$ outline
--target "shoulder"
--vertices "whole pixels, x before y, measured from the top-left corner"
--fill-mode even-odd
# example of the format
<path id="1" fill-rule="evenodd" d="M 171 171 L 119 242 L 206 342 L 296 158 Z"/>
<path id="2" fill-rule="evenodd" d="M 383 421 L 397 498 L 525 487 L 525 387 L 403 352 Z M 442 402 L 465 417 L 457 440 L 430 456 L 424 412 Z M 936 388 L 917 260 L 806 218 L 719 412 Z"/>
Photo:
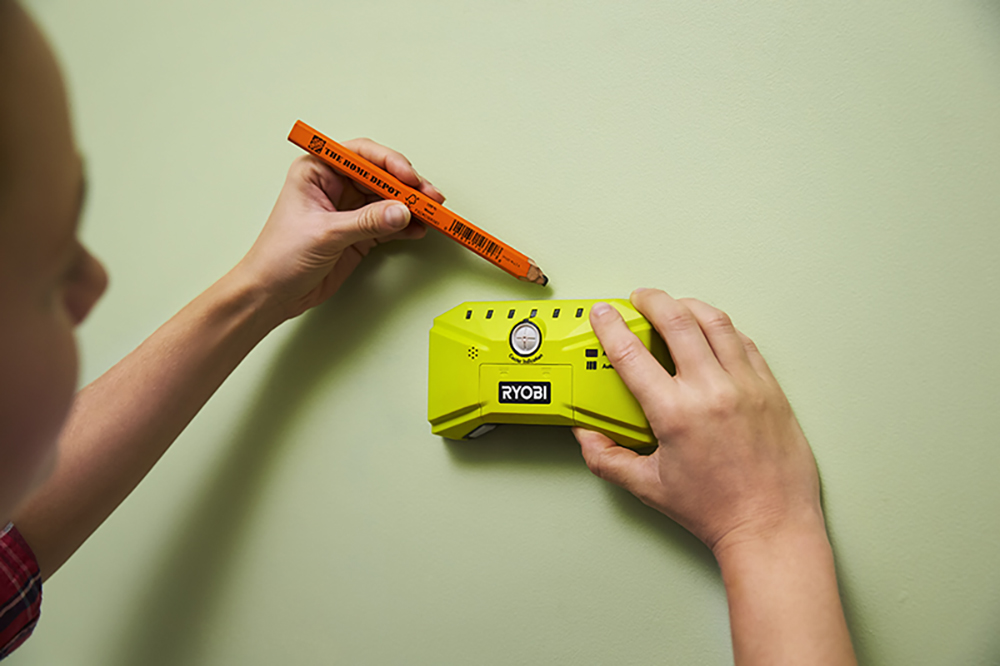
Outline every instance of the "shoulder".
<path id="1" fill-rule="evenodd" d="M 31 549 L 17 530 L 12 524 L 8 524 L 0 533 L 0 659 L 6 657 L 30 636 L 36 625 L 39 617 L 42 592 L 42 583 L 38 564 Z"/>

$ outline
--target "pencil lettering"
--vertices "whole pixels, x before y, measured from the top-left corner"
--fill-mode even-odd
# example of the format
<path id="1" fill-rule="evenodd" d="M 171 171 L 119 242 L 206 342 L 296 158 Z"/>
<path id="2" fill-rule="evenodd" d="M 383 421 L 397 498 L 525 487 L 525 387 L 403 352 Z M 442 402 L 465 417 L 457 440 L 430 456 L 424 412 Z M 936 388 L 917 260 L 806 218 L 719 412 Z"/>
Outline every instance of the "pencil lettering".
<path id="1" fill-rule="evenodd" d="M 371 174 L 361 166 L 349 160 L 342 160 L 345 167 L 359 175 L 366 178 Z"/>
<path id="2" fill-rule="evenodd" d="M 377 176 L 373 174 L 369 177 L 370 182 L 386 191 L 388 193 L 394 196 L 398 196 L 402 193 L 398 189 L 383 181 Z"/>

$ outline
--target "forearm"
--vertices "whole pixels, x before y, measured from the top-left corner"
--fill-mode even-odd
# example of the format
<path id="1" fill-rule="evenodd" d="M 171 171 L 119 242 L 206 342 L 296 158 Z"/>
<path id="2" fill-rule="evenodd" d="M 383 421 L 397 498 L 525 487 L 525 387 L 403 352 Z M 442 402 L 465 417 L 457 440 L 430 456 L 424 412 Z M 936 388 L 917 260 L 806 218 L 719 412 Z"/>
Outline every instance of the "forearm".
<path id="1" fill-rule="evenodd" d="M 258 296 L 233 272 L 212 286 L 156 331 L 133 352 L 78 394 L 59 441 L 59 457 L 54 473 L 17 512 L 14 521 L 35 552 L 45 578 L 55 572 L 129 494 L 243 358 L 274 326 L 275 320 L 261 310 Z"/>
<path id="2" fill-rule="evenodd" d="M 716 553 L 728 596 L 735 661 L 739 666 L 792 664 L 839 665 L 857 664 L 844 617 L 837 585 L 832 551 L 825 531 L 822 524 L 766 538 L 750 540 L 729 546 Z"/>

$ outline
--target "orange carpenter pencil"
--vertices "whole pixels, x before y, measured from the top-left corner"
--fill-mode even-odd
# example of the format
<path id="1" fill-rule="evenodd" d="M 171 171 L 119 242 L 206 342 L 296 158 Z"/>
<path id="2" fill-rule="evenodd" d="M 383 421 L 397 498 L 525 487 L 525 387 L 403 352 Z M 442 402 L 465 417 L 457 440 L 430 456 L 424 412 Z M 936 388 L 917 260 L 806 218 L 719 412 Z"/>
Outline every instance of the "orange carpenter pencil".
<path id="1" fill-rule="evenodd" d="M 419 191 L 405 184 L 384 170 L 317 131 L 301 121 L 297 121 L 288 136 L 289 141 L 308 151 L 342 174 L 383 198 L 399 200 L 408 207 L 414 217 L 443 233 L 492 263 L 519 279 L 545 286 L 549 281 L 537 264 L 525 255 L 434 201 Z"/>

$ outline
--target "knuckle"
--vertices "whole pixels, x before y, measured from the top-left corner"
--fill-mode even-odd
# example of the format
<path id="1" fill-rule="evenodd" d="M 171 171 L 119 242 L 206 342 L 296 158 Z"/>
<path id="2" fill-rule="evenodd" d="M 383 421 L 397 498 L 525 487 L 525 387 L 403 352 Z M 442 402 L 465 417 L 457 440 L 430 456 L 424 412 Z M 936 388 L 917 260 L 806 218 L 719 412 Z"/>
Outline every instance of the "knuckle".
<path id="1" fill-rule="evenodd" d="M 306 154 L 298 157 L 294 160 L 289 167 L 286 177 L 286 187 L 290 185 L 299 186 L 305 182 L 322 183 L 328 172 L 333 171 L 329 167 L 312 155 Z"/>
<path id="2" fill-rule="evenodd" d="M 602 479 L 606 479 L 607 466 L 604 452 L 599 452 L 599 453 L 589 456 L 585 461 L 589 470 L 596 476 Z"/>
<path id="3" fill-rule="evenodd" d="M 345 147 L 367 159 L 378 163 L 385 148 L 381 144 L 366 136 L 361 136 L 345 142 Z"/>
<path id="4" fill-rule="evenodd" d="M 771 397 L 765 390 L 754 391 L 751 395 L 748 402 L 750 406 L 756 413 L 767 411 L 772 402 Z"/>
<path id="5" fill-rule="evenodd" d="M 289 169 L 290 174 L 298 173 L 304 169 L 310 167 L 313 163 L 314 158 L 308 154 L 304 154 L 294 159 Z"/>
<path id="6" fill-rule="evenodd" d="M 640 348 L 645 349 L 637 340 L 632 339 L 623 341 L 606 350 L 612 363 L 616 366 L 633 367 L 640 362 L 642 355 Z"/>
<path id="7" fill-rule="evenodd" d="M 743 399 L 741 392 L 736 386 L 729 382 L 719 382 L 709 389 L 705 399 L 705 404 L 706 410 L 709 414 L 717 417 L 732 414 L 738 409 Z"/>
<path id="8" fill-rule="evenodd" d="M 380 212 L 374 206 L 368 206 L 360 211 L 358 219 L 358 228 L 367 236 L 373 237 L 378 234 L 379 228 Z"/>
<path id="9" fill-rule="evenodd" d="M 663 318 L 664 326 L 668 331 L 677 332 L 687 331 L 696 326 L 697 322 L 692 312 L 686 308 L 677 308 L 665 313 Z"/>
<path id="10" fill-rule="evenodd" d="M 721 310 L 713 310 L 712 314 L 708 316 L 705 322 L 706 327 L 718 332 L 731 333 L 735 331 L 734 325 L 729 315 Z"/>
<path id="11" fill-rule="evenodd" d="M 771 393 L 766 385 L 758 379 L 752 379 L 743 383 L 737 395 L 737 406 L 746 411 L 757 413 L 767 411 L 772 401 Z"/>

